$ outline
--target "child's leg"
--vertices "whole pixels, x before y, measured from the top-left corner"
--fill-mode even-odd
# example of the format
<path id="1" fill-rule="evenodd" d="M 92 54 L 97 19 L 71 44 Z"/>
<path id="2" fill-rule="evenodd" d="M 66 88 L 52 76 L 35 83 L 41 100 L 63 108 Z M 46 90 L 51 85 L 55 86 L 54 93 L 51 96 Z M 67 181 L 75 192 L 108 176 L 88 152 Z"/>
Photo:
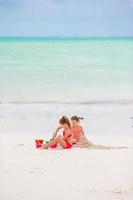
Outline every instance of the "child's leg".
<path id="1" fill-rule="evenodd" d="M 61 136 L 60 135 L 58 139 L 58 143 L 59 143 L 61 147 L 66 148 L 66 146 L 67 146 L 65 141 L 64 140 Z"/>
<path id="2" fill-rule="evenodd" d="M 93 143 L 84 136 L 83 135 L 80 139 L 80 140 L 77 144 L 78 147 L 93 147 L 95 145 Z"/>
<path id="3" fill-rule="evenodd" d="M 73 138 L 71 140 L 72 143 L 77 143 L 79 141 L 77 139 Z"/>
<path id="4" fill-rule="evenodd" d="M 66 143 L 63 139 L 61 135 L 58 136 L 53 140 L 49 142 L 49 143 L 44 145 L 44 146 L 41 147 L 45 149 L 49 148 L 51 144 L 59 143 L 63 148 L 66 148 Z"/>

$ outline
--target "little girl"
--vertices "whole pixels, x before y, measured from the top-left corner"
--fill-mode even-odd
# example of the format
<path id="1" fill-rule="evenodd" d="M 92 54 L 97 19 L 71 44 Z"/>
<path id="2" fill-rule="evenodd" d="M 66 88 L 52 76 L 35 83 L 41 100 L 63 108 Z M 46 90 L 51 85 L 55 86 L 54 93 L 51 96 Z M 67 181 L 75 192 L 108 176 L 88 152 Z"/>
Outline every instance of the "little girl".
<path id="1" fill-rule="evenodd" d="M 43 145 L 44 146 L 40 147 L 46 149 L 50 147 L 52 148 L 56 148 L 58 144 L 63 148 L 66 148 L 67 149 L 72 147 L 72 138 L 73 134 L 72 136 L 71 125 L 69 119 L 65 116 L 63 116 L 59 121 L 60 126 L 56 129 L 56 131 L 53 136 L 52 140 L 48 143 Z M 63 136 L 60 135 L 56 136 L 58 131 L 60 130 L 58 129 L 61 129 L 62 128 L 64 129 L 63 134 Z"/>
<path id="2" fill-rule="evenodd" d="M 89 148 L 98 149 L 115 149 L 128 148 L 126 147 L 115 147 L 102 145 L 98 145 L 93 143 L 85 137 L 84 131 L 82 127 L 80 125 L 80 119 L 84 119 L 76 116 L 72 116 L 74 117 L 71 117 L 71 129 L 73 134 L 73 138 L 72 143 L 77 145 L 75 146 L 77 147 L 81 147 L 85 148 L 85 147 Z"/>
<path id="3" fill-rule="evenodd" d="M 72 116 L 74 117 L 71 117 L 71 129 L 73 133 L 73 142 L 77 142 L 76 143 L 80 141 L 81 136 L 84 136 L 84 132 L 83 129 L 80 124 L 80 119 L 84 119 L 76 116 Z"/>
<path id="4" fill-rule="evenodd" d="M 85 143 L 86 141 L 88 145 L 92 146 L 93 144 L 92 142 L 87 139 L 86 139 L 83 128 L 82 127 L 80 124 L 80 119 L 85 119 L 77 116 L 72 116 L 71 119 L 71 129 L 73 134 L 73 138 L 72 142 L 75 144 L 79 144 L 79 145 L 83 142 Z"/>

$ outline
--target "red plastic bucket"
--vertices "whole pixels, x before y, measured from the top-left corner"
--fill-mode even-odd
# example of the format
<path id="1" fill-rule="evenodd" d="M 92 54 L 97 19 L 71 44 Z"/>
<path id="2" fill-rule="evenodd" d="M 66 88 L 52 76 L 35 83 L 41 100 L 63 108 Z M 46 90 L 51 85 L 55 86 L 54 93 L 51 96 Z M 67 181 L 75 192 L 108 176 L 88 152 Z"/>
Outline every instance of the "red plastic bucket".
<path id="1" fill-rule="evenodd" d="M 44 141 L 44 140 L 41 139 L 37 139 L 35 140 L 36 148 L 42 147 L 42 145 Z"/>

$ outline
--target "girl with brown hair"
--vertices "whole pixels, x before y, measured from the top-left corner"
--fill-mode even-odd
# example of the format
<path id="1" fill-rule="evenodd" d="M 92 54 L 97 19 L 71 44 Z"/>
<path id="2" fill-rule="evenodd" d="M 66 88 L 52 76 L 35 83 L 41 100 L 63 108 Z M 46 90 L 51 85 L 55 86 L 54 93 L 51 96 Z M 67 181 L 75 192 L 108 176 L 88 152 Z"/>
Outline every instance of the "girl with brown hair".
<path id="1" fill-rule="evenodd" d="M 58 144 L 63 148 L 66 148 L 67 149 L 72 147 L 72 136 L 71 125 L 69 119 L 65 116 L 63 116 L 59 121 L 60 126 L 56 129 L 56 131 L 53 136 L 52 140 L 48 143 L 43 145 L 41 148 L 46 149 L 50 147 L 52 148 L 56 148 Z M 58 129 L 61 129 L 62 128 L 64 129 L 63 134 L 63 136 L 60 135 L 56 136 L 58 131 L 60 130 Z"/>

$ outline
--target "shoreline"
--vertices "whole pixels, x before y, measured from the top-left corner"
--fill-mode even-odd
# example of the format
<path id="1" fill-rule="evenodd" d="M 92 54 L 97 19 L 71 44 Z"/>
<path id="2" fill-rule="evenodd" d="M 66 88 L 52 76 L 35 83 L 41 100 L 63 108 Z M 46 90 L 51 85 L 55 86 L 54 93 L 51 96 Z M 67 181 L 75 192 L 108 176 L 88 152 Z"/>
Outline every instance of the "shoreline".
<path id="1" fill-rule="evenodd" d="M 87 100 L 83 101 L 82 100 L 80 101 L 65 101 L 61 100 L 60 102 L 60 100 L 50 101 L 0 101 L 1 106 L 2 105 L 11 104 L 65 104 L 72 105 L 70 104 L 75 105 L 102 105 L 100 106 L 105 105 L 118 105 L 116 106 L 121 105 L 133 105 L 133 100 L 131 99 L 132 100 L 128 100 L 124 99 L 126 100 L 93 100 L 85 101 Z"/>

